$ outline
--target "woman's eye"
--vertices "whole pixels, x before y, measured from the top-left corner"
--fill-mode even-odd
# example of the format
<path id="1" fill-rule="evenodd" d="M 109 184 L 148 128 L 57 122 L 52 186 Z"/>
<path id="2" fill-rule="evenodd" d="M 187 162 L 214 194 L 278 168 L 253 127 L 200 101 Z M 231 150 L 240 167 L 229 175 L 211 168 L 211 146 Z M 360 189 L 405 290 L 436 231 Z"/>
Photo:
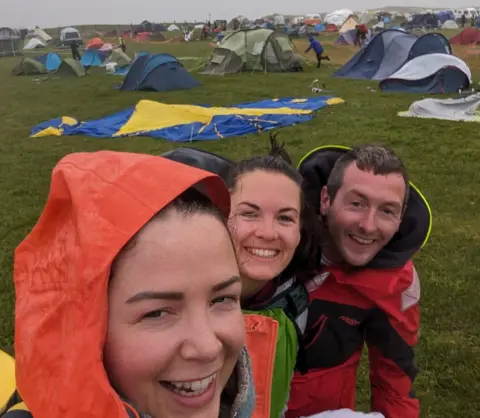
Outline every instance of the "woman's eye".
<path id="1" fill-rule="evenodd" d="M 222 297 L 218 297 L 212 300 L 211 304 L 213 305 L 216 304 L 223 304 L 227 303 L 231 304 L 232 303 L 236 304 L 238 301 L 238 297 L 234 296 L 220 296 Z"/>
<path id="2" fill-rule="evenodd" d="M 256 213 L 254 212 L 242 212 L 241 215 L 248 218 L 252 218 L 256 216 Z"/>
<path id="3" fill-rule="evenodd" d="M 166 310 L 156 310 L 149 312 L 141 317 L 144 319 L 150 319 L 159 318 L 164 316 L 168 313 L 167 312 Z"/>
<path id="4" fill-rule="evenodd" d="M 278 218 L 283 222 L 294 222 L 294 220 L 291 216 L 283 215 Z"/>

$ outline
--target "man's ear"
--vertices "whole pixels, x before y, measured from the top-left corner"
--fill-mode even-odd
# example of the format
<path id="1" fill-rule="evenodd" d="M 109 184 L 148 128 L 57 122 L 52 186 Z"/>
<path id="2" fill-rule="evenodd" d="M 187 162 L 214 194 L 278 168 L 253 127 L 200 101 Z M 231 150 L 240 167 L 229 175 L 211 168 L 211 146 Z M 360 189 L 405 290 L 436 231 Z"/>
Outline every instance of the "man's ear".
<path id="1" fill-rule="evenodd" d="M 320 213 L 324 216 L 326 216 L 330 208 L 330 204 L 331 204 L 329 195 L 328 192 L 327 187 L 326 185 L 322 187 L 320 198 Z"/>

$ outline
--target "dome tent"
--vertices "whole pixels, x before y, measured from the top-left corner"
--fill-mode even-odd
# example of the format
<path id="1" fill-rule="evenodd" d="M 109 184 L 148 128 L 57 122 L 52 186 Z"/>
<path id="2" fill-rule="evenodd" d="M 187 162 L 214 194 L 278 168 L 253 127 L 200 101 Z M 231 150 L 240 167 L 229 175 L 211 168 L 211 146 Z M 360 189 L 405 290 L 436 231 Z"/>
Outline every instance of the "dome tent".
<path id="1" fill-rule="evenodd" d="M 303 70 L 300 60 L 295 51 L 294 47 L 289 38 L 286 34 L 280 33 L 267 29 L 246 29 L 235 32 L 226 38 L 214 51 L 202 74 L 215 75 L 229 74 L 246 71 L 285 72 Z"/>

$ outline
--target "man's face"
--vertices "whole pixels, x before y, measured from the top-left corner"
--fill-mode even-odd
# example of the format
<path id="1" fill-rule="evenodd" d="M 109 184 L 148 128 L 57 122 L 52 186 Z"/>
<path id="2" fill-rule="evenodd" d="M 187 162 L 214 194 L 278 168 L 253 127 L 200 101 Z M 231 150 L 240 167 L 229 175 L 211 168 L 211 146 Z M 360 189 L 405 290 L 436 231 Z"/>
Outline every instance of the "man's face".
<path id="1" fill-rule="evenodd" d="M 361 171 L 353 161 L 345 170 L 343 182 L 333 201 L 330 200 L 326 185 L 321 191 L 321 212 L 326 218 L 331 243 L 330 254 L 325 254 L 334 262 L 344 261 L 353 266 L 363 266 L 369 263 L 392 238 L 397 231 L 401 223 L 403 202 L 405 195 L 405 183 L 401 174 L 376 175 L 371 171 Z"/>

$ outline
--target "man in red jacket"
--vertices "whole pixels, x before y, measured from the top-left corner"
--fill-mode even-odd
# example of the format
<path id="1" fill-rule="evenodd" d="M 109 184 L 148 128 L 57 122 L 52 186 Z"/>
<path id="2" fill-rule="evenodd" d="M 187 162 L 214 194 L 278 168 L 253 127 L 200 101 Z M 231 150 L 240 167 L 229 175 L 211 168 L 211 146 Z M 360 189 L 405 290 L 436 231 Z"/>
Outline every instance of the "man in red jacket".
<path id="1" fill-rule="evenodd" d="M 420 192 L 409 182 L 407 172 L 401 161 L 392 151 L 382 147 L 366 145 L 351 150 L 344 147 L 321 147 L 309 153 L 300 163 L 299 170 L 304 177 L 306 198 L 316 208 L 324 227 L 323 254 L 316 277 L 307 283 L 310 296 L 309 316 L 303 346 L 303 353 L 297 366 L 298 370 L 293 380 L 287 418 L 304 417 L 325 411 L 346 408 L 355 409 L 356 374 L 363 347 L 367 344 L 370 369 L 371 395 L 371 410 L 385 414 L 385 418 L 419 418 L 419 404 L 412 389 L 417 370 L 415 365 L 413 348 L 417 342 L 419 330 L 419 308 L 420 288 L 418 276 L 411 260 L 412 256 L 426 243 L 431 227 L 431 214 L 428 204 Z"/>

